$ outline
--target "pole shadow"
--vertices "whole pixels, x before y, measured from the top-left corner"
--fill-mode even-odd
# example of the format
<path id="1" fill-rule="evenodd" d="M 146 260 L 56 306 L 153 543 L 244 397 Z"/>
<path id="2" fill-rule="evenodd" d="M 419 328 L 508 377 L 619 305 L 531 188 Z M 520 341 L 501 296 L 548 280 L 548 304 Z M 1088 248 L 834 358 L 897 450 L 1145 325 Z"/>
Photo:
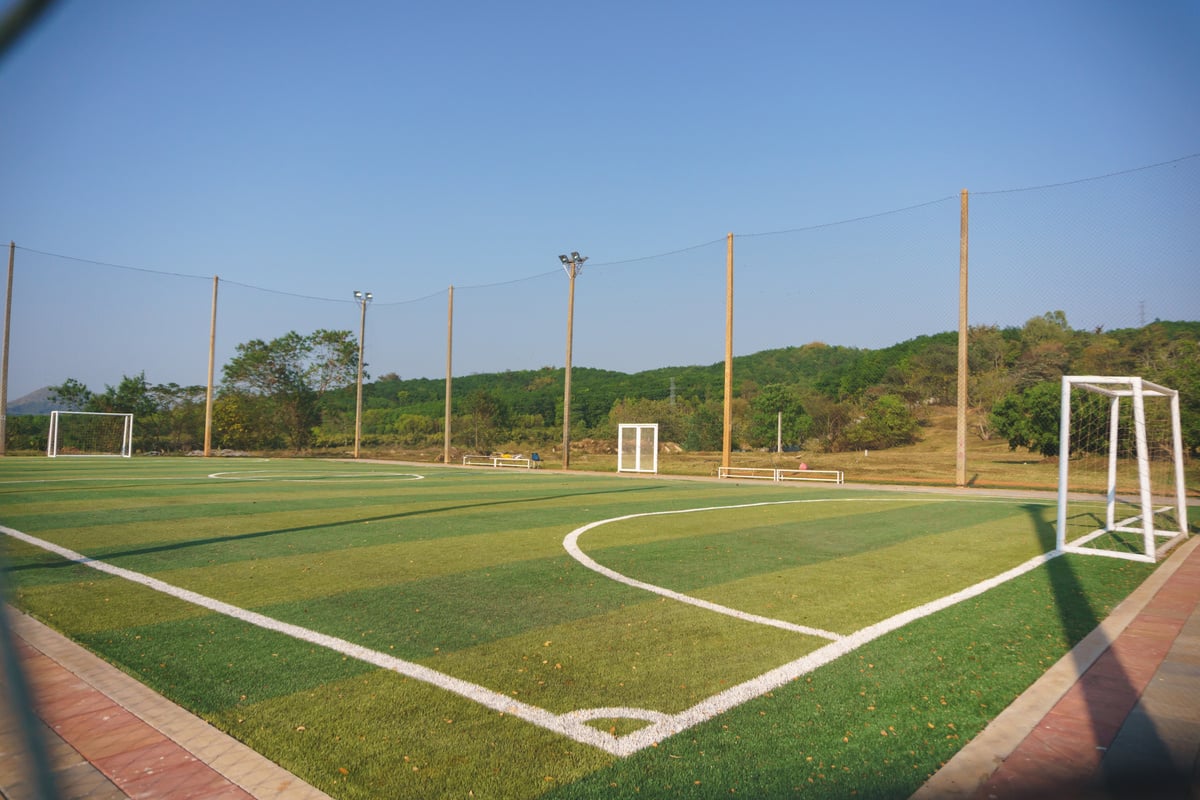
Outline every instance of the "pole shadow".
<path id="1" fill-rule="evenodd" d="M 61 797 L 55 776 L 44 724 L 36 715 L 34 697 L 17 648 L 16 636 L 9 623 L 10 608 L 7 604 L 8 595 L 3 558 L 0 553 L 0 740 L 4 745 L 0 750 L 0 797 L 24 796 L 49 799 Z"/>
<path id="2" fill-rule="evenodd" d="M 1074 648 L 1068 657 L 1075 659 L 1076 683 L 1030 735 L 1039 739 L 1037 754 L 1046 763 L 1028 765 L 1029 774 L 1019 776 L 1023 790 L 1016 795 L 1022 797 L 1044 797 L 1167 798 L 1191 798 L 1186 777 L 1162 772 L 1162 765 L 1170 763 L 1168 747 L 1150 719 L 1139 735 L 1140 758 L 1134 764 L 1123 758 L 1120 770 L 1112 769 L 1107 759 L 1108 751 L 1152 676 L 1135 676 L 1112 648 L 1114 642 L 1098 629 L 1103 621 L 1076 569 L 1077 559 L 1109 557 L 1069 555 L 1052 558 L 1046 565 L 1056 609 L 1066 638 L 1074 645 L 1092 633 L 1100 655 L 1092 660 L 1090 647 L 1086 653 Z M 1045 506 L 1025 506 L 1041 542 L 1051 551 L 1055 545 L 1055 524 L 1044 518 Z"/>

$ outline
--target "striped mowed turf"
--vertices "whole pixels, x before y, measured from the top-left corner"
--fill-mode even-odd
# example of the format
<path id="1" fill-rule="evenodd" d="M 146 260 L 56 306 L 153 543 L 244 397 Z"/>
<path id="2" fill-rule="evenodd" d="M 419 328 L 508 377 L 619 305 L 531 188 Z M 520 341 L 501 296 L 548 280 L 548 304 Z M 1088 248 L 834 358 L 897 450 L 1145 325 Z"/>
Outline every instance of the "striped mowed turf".
<path id="1" fill-rule="evenodd" d="M 631 708 L 672 715 L 821 649 L 829 640 L 716 613 L 613 580 L 584 567 L 564 550 L 564 537 L 587 524 L 618 518 L 578 536 L 586 556 L 630 579 L 743 612 L 845 636 L 1020 565 L 1052 547 L 1054 508 L 1045 501 L 590 475 L 298 460 L 11 460 L 0 462 L 0 524 L 134 574 L 412 665 L 559 717 L 581 709 Z M 3 545 L 13 602 L 337 797 L 478 797 L 711 795 L 713 789 L 785 796 L 819 782 L 827 795 L 894 796 L 917 785 L 1149 573 L 1147 566 L 1065 556 L 969 601 L 921 620 L 625 758 L 416 678 L 81 565 L 6 536 Z M 603 712 L 585 725 L 612 738 L 635 734 L 647 720 Z M 885 708 L 892 721 L 864 743 L 857 728 L 872 726 Z M 903 730 L 910 749 L 896 752 L 888 729 Z"/>

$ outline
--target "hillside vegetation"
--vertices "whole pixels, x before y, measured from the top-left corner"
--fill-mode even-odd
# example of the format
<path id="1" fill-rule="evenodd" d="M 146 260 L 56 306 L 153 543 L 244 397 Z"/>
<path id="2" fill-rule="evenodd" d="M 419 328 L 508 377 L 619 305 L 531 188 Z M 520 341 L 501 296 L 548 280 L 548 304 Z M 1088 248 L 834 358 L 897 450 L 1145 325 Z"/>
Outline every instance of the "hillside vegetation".
<path id="1" fill-rule="evenodd" d="M 838 461 L 866 451 L 872 459 L 893 448 L 926 448 L 928 460 L 953 455 L 953 445 L 933 435 L 957 401 L 957 334 L 943 331 L 875 350 L 814 343 L 757 352 L 734 359 L 733 442 L 743 452 L 800 451 Z M 1057 385 L 1062 374 L 1138 375 L 1181 390 L 1184 436 L 1189 458 L 1200 452 L 1200 322 L 1156 322 L 1137 329 L 1079 331 L 1071 328 L 1062 312 L 1051 312 L 1013 328 L 972 327 L 969 340 L 969 425 L 973 440 L 1027 462 L 1056 451 Z M 319 331 L 306 338 L 292 332 L 271 343 L 257 341 L 239 347 L 239 358 L 227 366 L 213 412 L 214 449 L 344 455 L 354 440 L 356 395 L 351 362 L 355 349 L 350 332 Z M 659 423 L 664 452 L 700 454 L 722 448 L 724 363 L 670 367 L 629 374 L 577 366 L 572 373 L 572 441 L 586 467 L 589 454 L 601 457 L 613 451 L 618 423 Z M 453 452 L 538 451 L 552 466 L 562 441 L 563 369 L 545 368 L 454 377 L 452 431 Z M 136 451 L 189 452 L 203 447 L 204 387 L 151 384 L 142 373 L 96 393 L 70 378 L 52 391 L 69 408 L 135 412 Z M 365 381 L 361 435 L 363 454 L 439 461 L 443 451 L 445 384 L 443 379 L 407 379 L 391 373 Z M 44 448 L 45 418 L 9 416 L 9 451 Z M 257 373 L 265 364 L 281 365 L 279 373 Z M 308 376 L 287 385 L 286 377 Z"/>

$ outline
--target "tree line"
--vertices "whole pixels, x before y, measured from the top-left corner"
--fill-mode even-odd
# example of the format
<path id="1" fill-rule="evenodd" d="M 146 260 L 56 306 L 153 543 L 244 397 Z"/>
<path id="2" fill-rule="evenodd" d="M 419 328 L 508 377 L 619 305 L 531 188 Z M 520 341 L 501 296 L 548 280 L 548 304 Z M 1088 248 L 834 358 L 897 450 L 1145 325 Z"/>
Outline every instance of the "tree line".
<path id="1" fill-rule="evenodd" d="M 957 333 L 925 335 L 883 349 L 859 349 L 816 342 L 737 357 L 734 362 L 733 441 L 739 449 L 784 448 L 834 452 L 855 449 L 880 449 L 915 442 L 931 408 L 957 403 Z M 1060 310 L 1032 318 L 1020 327 L 974 326 L 969 331 L 969 421 L 973 435 L 986 440 L 999 436 L 1012 446 L 1046 454 L 1057 453 L 1059 380 L 1063 374 L 1136 375 L 1180 390 L 1185 444 L 1191 456 L 1200 451 L 1200 322 L 1156 322 L 1136 329 L 1074 330 Z M 354 442 L 358 345 L 351 331 L 317 331 L 243 343 L 223 369 L 212 412 L 214 448 L 247 451 L 342 452 Z M 615 440 L 617 424 L 658 422 L 661 440 L 696 452 L 722 448 L 724 364 L 670 367 L 630 374 L 576 366 L 572 373 L 572 440 Z M 525 449 L 549 451 L 562 437 L 563 368 L 545 368 L 455 377 L 451 442 L 459 450 Z M 135 413 L 135 451 L 190 452 L 203 448 L 205 386 L 152 385 L 140 372 L 96 393 L 70 377 L 51 391 L 60 408 Z M 445 387 L 442 379 L 406 379 L 392 372 L 364 382 L 361 446 L 371 452 L 442 449 Z M 45 419 L 9 417 L 9 450 L 44 448 Z"/>

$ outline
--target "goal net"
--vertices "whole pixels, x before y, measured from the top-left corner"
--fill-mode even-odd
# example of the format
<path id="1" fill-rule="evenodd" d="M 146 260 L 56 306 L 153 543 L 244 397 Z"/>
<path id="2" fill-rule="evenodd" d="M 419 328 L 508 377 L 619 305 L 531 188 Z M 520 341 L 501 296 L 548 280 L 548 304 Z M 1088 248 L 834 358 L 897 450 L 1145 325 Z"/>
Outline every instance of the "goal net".
<path id="1" fill-rule="evenodd" d="M 627 472 L 657 473 L 658 435 L 658 424 L 619 424 L 617 472 Z"/>
<path id="2" fill-rule="evenodd" d="M 1062 380 L 1057 536 L 1058 549 L 1151 562 L 1187 536 L 1186 500 L 1183 473 L 1183 455 L 1178 392 L 1135 377 L 1064 376 Z"/>
<path id="3" fill-rule="evenodd" d="M 47 457 L 68 456 L 101 456 L 130 457 L 132 452 L 133 415 L 129 413 L 110 413 L 67 411 L 51 411 L 47 450 Z"/>

